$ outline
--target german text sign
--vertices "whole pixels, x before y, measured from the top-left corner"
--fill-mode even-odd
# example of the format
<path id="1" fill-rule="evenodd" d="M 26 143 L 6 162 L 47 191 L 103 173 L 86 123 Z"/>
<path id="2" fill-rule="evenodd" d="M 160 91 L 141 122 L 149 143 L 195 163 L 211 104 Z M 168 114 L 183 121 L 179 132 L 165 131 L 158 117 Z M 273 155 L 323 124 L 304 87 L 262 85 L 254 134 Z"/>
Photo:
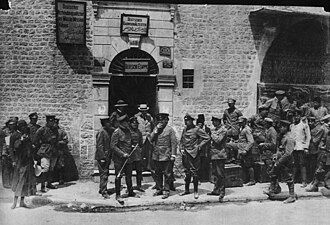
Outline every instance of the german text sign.
<path id="1" fill-rule="evenodd" d="M 56 11 L 57 33 L 57 43 L 62 44 L 79 44 L 84 45 L 86 38 L 86 2 L 76 2 L 58 1 L 56 5 Z"/>
<path id="2" fill-rule="evenodd" d="M 136 34 L 144 36 L 148 36 L 149 22 L 149 16 L 138 15 L 134 15 L 122 14 L 121 17 L 121 35 Z"/>
<path id="3" fill-rule="evenodd" d="M 127 73 L 148 73 L 149 69 L 149 65 L 148 61 L 125 61 L 125 68 L 124 72 Z"/>

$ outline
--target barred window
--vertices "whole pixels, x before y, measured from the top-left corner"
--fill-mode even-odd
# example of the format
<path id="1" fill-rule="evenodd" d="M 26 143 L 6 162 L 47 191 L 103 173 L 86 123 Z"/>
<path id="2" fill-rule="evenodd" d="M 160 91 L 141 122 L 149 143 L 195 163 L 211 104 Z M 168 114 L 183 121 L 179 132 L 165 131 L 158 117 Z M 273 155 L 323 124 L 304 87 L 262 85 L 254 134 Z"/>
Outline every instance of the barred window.
<path id="1" fill-rule="evenodd" d="M 183 88 L 193 88 L 194 86 L 194 70 L 192 69 L 183 69 Z"/>

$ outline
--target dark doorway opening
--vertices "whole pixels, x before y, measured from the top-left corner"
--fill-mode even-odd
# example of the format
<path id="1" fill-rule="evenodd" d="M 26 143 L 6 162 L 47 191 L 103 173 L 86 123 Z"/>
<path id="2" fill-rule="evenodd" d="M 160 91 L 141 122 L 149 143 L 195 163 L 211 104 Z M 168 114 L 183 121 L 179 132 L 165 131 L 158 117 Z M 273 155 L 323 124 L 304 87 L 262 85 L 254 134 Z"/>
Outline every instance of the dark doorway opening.
<path id="1" fill-rule="evenodd" d="M 127 109 L 127 113 L 129 117 L 133 116 L 138 112 L 138 108 L 139 104 L 146 103 L 150 109 L 149 108 L 149 113 L 153 116 L 155 115 L 157 107 L 156 102 L 156 84 L 157 80 L 156 77 L 148 76 L 142 76 L 136 75 L 138 76 L 112 76 L 110 80 L 110 89 L 109 93 L 110 93 L 109 99 L 110 99 L 109 108 L 110 113 L 114 111 L 114 106 L 119 99 L 123 100 L 129 105 Z"/>

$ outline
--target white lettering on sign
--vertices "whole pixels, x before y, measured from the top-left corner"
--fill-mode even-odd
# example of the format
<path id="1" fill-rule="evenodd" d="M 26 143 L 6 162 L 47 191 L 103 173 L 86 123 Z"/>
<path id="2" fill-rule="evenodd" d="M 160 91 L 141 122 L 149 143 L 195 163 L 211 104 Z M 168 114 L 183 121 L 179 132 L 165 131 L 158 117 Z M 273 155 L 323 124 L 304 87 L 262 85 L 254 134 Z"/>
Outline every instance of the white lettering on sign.
<path id="1" fill-rule="evenodd" d="M 58 38 L 57 42 L 61 44 L 85 44 L 85 24 L 86 4 L 83 2 L 62 2 L 58 1 L 57 4 L 57 31 L 58 33 L 57 38 Z"/>
<path id="2" fill-rule="evenodd" d="M 147 16 L 143 16 L 125 15 L 123 13 L 122 18 L 122 28 L 121 32 L 124 34 L 135 34 L 148 35 L 148 27 L 149 17 Z"/>

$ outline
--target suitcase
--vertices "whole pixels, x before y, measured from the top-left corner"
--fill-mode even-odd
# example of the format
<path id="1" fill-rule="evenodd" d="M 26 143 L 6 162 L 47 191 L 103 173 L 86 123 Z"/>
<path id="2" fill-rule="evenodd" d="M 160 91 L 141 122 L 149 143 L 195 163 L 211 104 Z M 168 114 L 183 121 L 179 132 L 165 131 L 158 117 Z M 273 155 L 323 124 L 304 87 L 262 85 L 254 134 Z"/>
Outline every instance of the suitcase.
<path id="1" fill-rule="evenodd" d="M 254 164 L 254 168 L 255 178 L 257 182 L 261 183 L 265 183 L 270 182 L 270 178 L 267 173 L 266 167 L 264 163 L 265 162 L 258 161 L 260 162 L 255 162 Z"/>
<path id="2" fill-rule="evenodd" d="M 225 187 L 242 187 L 243 185 L 242 173 L 242 169 L 240 165 L 234 164 L 226 164 L 225 167 L 225 176 L 226 174 L 225 181 Z"/>

